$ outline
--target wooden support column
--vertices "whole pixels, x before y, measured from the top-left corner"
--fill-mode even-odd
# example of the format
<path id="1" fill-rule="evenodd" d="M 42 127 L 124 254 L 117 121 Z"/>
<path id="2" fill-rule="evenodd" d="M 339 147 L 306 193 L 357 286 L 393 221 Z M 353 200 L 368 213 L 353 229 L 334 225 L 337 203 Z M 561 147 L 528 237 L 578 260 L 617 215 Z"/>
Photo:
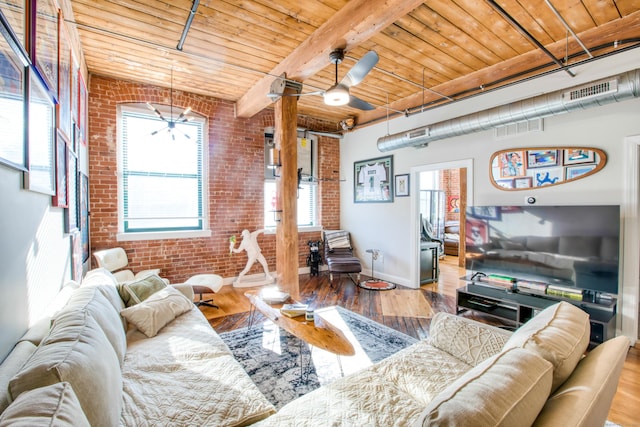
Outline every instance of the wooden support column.
<path id="1" fill-rule="evenodd" d="M 279 176 L 276 180 L 276 210 L 280 211 L 276 231 L 276 261 L 277 283 L 280 289 L 288 293 L 295 299 L 299 299 L 298 254 L 297 199 L 298 184 L 297 165 L 297 97 L 293 96 L 283 96 L 275 104 L 275 129 L 274 136 L 276 149 L 280 151 L 280 161 Z M 287 87 L 283 94 L 296 93 L 293 89 Z"/>

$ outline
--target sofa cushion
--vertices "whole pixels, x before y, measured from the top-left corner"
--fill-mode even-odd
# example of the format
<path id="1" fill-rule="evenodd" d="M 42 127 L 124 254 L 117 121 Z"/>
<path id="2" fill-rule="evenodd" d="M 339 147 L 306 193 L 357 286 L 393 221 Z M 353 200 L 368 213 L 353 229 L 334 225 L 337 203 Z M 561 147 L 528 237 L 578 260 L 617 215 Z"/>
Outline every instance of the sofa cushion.
<path id="1" fill-rule="evenodd" d="M 500 352 L 511 335 L 511 332 L 440 311 L 433 318 L 429 332 L 429 343 L 439 349 L 459 359 L 468 365 L 475 366 L 492 356 Z"/>
<path id="2" fill-rule="evenodd" d="M 122 405 L 122 373 L 116 354 L 101 328 L 88 311 L 74 310 L 58 316 L 49 334 L 22 368 L 10 381 L 9 392 L 12 399 L 16 399 L 23 392 L 65 381 L 70 383 L 80 402 L 81 406 L 91 425 L 98 426 L 113 426 L 118 424 Z"/>
<path id="3" fill-rule="evenodd" d="M 130 307 L 145 300 L 155 293 L 167 287 L 167 284 L 158 275 L 152 275 L 136 281 L 123 283 L 119 285 L 119 293 L 126 307 Z"/>
<path id="4" fill-rule="evenodd" d="M 334 231 L 325 231 L 325 237 L 326 243 L 330 250 L 338 248 L 351 248 L 349 232 L 344 230 L 336 230 Z"/>
<path id="5" fill-rule="evenodd" d="M 461 426 L 466 425 L 489 426 L 500 426 L 531 425 L 544 405 L 550 393 L 552 381 L 552 368 L 551 364 L 535 354 L 519 348 L 513 348 L 491 357 L 456 380 L 431 401 L 413 426 Z"/>
<path id="6" fill-rule="evenodd" d="M 547 401 L 534 426 L 538 427 L 545 426 L 551 427 L 558 426 L 601 426 L 605 424 L 629 348 L 630 340 L 623 335 L 604 342 L 588 353 L 578 364 L 571 376 Z"/>
<path id="7" fill-rule="evenodd" d="M 119 314 L 112 305 L 98 288 L 99 287 L 81 287 L 74 292 L 66 305 L 54 320 L 54 324 L 57 317 L 66 312 L 76 310 L 87 310 L 96 321 L 111 344 L 118 358 L 120 364 L 122 365 L 126 348 L 126 334 Z"/>
<path id="8" fill-rule="evenodd" d="M 505 345 L 505 349 L 520 347 L 536 353 L 552 364 L 554 368 L 552 390 L 555 390 L 569 377 L 586 350 L 590 339 L 590 326 L 588 314 L 579 308 L 567 302 L 560 302 L 545 309 L 514 332 Z"/>
<path id="9" fill-rule="evenodd" d="M 66 382 L 61 382 L 52 385 L 35 389 L 21 394 L 11 405 L 7 410 L 0 415 L 0 427 L 46 427 L 82 427 L 90 425 L 70 384 Z"/>
<path id="10" fill-rule="evenodd" d="M 122 310 L 121 315 L 148 337 L 152 337 L 156 335 L 160 329 L 180 315 L 192 309 L 194 304 L 180 292 L 172 287 L 165 287 L 165 288 L 153 294 L 140 303 Z"/>
<path id="11" fill-rule="evenodd" d="M 19 341 L 0 365 L 0 414 L 9 406 L 11 400 L 8 391 L 8 386 L 10 381 L 20 370 L 35 351 L 37 347 L 36 345 L 29 341 Z"/>

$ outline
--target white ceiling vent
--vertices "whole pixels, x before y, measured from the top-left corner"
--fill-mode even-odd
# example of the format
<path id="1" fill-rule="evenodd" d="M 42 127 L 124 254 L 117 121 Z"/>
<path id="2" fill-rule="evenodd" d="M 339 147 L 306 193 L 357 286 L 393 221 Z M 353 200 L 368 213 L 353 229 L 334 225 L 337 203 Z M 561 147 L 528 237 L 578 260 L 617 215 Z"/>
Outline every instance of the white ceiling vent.
<path id="1" fill-rule="evenodd" d="M 509 138 L 527 133 L 535 132 L 539 132 L 543 131 L 543 123 L 544 123 L 542 118 L 541 118 L 513 123 L 503 126 L 495 127 L 495 139 L 504 139 Z"/>
<path id="2" fill-rule="evenodd" d="M 593 83 L 570 90 L 571 91 L 564 92 L 562 96 L 565 102 L 569 103 L 600 96 L 605 94 L 616 93 L 618 90 L 618 81 L 616 77 L 615 79 L 606 80 Z"/>

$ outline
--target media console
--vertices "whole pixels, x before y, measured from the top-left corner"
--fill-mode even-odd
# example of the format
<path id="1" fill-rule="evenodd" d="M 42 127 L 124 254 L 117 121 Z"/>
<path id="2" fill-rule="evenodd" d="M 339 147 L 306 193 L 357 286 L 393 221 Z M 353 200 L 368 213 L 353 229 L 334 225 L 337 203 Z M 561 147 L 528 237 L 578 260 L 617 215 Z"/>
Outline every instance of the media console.
<path id="1" fill-rule="evenodd" d="M 590 316 L 591 330 L 590 340 L 592 345 L 597 345 L 615 336 L 615 319 L 617 302 L 615 298 L 606 301 L 594 302 L 581 301 L 557 296 L 527 294 L 509 290 L 503 287 L 489 285 L 485 282 L 473 281 L 468 278 L 462 278 L 467 284 L 457 290 L 457 314 L 467 310 L 471 310 L 483 313 L 508 322 L 518 327 L 533 317 L 545 308 L 561 301 L 566 301 L 582 309 Z"/>

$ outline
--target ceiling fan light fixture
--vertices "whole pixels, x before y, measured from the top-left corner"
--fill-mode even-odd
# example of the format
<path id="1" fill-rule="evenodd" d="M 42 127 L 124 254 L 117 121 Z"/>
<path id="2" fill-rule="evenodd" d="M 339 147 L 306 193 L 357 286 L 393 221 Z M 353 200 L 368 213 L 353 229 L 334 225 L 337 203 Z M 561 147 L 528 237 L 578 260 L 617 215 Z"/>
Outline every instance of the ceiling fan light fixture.
<path id="1" fill-rule="evenodd" d="M 324 94 L 324 100 L 325 104 L 332 106 L 340 106 L 348 104 L 350 97 L 348 89 L 343 86 L 339 84 L 327 90 Z"/>

